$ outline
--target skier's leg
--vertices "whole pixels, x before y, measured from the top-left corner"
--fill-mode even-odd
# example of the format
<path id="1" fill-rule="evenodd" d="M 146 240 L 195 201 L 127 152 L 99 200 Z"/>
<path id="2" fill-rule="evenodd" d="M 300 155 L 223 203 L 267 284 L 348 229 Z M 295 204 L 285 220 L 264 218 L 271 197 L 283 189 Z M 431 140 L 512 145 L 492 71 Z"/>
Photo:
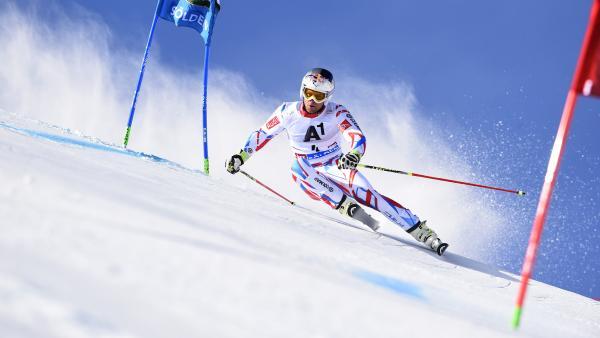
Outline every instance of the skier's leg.
<path id="1" fill-rule="evenodd" d="M 351 170 L 339 169 L 334 165 L 324 167 L 327 177 L 338 185 L 342 187 L 359 203 L 374 209 L 381 213 L 392 222 L 407 231 L 420 222 L 419 218 L 408 209 L 395 201 L 377 192 L 363 174 L 356 170 Z"/>
<path id="2" fill-rule="evenodd" d="M 448 245 L 441 242 L 436 233 L 426 225 L 426 221 L 422 221 L 408 209 L 392 199 L 385 196 L 376 191 L 364 175 L 356 170 L 349 170 L 339 169 L 334 165 L 328 165 L 323 168 L 329 179 L 348 191 L 353 198 L 358 202 L 364 205 L 372 208 L 378 211 L 395 224 L 399 226 L 410 234 L 417 240 L 424 243 L 435 251 L 440 255 L 444 252 Z"/>
<path id="3" fill-rule="evenodd" d="M 332 208 L 337 209 L 345 196 L 344 191 L 338 186 L 332 182 L 324 175 L 316 170 L 309 163 L 304 157 L 297 157 L 293 163 L 291 168 L 292 174 L 292 178 L 309 197 L 315 200 L 321 200 Z"/>

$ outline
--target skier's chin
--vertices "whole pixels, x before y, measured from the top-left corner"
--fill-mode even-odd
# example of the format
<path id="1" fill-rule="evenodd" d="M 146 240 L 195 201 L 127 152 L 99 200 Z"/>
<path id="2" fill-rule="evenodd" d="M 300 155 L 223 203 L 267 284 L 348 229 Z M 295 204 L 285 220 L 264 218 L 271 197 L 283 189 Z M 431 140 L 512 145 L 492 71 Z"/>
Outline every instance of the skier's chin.
<path id="1" fill-rule="evenodd" d="M 309 101 L 304 101 L 304 105 L 305 109 L 308 113 L 313 114 L 317 112 L 322 108 L 323 104 L 324 103 L 317 103 L 311 100 Z"/>

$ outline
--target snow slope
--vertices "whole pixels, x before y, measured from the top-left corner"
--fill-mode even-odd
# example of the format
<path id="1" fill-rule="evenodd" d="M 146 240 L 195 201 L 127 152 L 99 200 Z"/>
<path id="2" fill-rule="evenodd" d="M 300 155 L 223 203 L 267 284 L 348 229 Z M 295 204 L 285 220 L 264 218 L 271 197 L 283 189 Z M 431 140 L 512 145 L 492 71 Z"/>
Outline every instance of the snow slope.
<path id="1" fill-rule="evenodd" d="M 249 183 L 246 189 L 229 183 L 247 179 L 240 174 L 218 180 L 160 158 L 121 149 L 73 132 L 0 111 L 0 337 L 437 337 L 597 337 L 600 330 L 600 302 L 532 280 L 520 330 L 514 333 L 509 326 L 519 281 L 518 277 L 453 253 L 451 247 L 441 259 L 400 231 L 388 226 L 380 236 L 349 220 L 339 219 L 334 212 L 324 215 L 308 210 L 315 202 L 299 200 L 300 207 L 291 206 Z M 268 183 L 268 177 L 257 177 Z"/>

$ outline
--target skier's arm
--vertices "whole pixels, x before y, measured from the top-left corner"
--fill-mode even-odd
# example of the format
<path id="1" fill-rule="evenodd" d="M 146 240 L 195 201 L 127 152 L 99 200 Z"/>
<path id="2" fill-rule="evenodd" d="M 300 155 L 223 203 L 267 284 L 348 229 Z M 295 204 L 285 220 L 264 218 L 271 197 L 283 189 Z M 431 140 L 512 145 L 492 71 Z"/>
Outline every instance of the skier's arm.
<path id="1" fill-rule="evenodd" d="M 252 132 L 248 138 L 244 146 L 239 153 L 231 156 L 226 162 L 226 167 L 227 171 L 233 174 L 237 173 L 242 165 L 257 151 L 261 149 L 271 140 L 285 129 L 282 123 L 282 112 L 285 107 L 285 103 L 276 109 L 267 120 L 259 129 Z"/>
<path id="2" fill-rule="evenodd" d="M 356 168 L 366 150 L 366 139 L 356 121 L 346 108 L 342 106 L 338 106 L 336 112 L 336 116 L 338 119 L 338 124 L 340 131 L 345 139 L 350 143 L 350 151 L 339 158 L 338 164 L 338 168 L 343 169 L 348 169 L 352 170 Z"/>
<path id="3" fill-rule="evenodd" d="M 250 134 L 242 151 L 248 154 L 244 159 L 244 161 L 262 148 L 276 136 L 284 130 L 282 115 L 281 113 L 286 105 L 282 105 L 275 110 L 267 120 L 259 129 L 254 131 Z"/>
<path id="4" fill-rule="evenodd" d="M 348 141 L 350 145 L 350 153 L 356 154 L 360 157 L 362 157 L 366 150 L 366 138 L 362 132 L 358 124 L 354 118 L 345 107 L 339 106 L 337 110 L 336 115 L 338 119 L 338 126 L 344 137 Z"/>

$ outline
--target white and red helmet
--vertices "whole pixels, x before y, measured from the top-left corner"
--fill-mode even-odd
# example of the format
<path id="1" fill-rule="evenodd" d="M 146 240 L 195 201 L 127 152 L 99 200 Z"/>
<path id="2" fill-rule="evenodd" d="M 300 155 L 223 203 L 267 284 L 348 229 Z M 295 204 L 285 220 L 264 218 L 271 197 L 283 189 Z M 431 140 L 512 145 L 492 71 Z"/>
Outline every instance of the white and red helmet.
<path id="1" fill-rule="evenodd" d="M 300 91 L 300 96 L 306 98 L 305 89 L 307 89 L 325 94 L 325 100 L 330 98 L 333 92 L 335 87 L 335 83 L 331 72 L 325 69 L 321 68 L 314 68 L 307 72 L 304 76 L 302 80 Z"/>

